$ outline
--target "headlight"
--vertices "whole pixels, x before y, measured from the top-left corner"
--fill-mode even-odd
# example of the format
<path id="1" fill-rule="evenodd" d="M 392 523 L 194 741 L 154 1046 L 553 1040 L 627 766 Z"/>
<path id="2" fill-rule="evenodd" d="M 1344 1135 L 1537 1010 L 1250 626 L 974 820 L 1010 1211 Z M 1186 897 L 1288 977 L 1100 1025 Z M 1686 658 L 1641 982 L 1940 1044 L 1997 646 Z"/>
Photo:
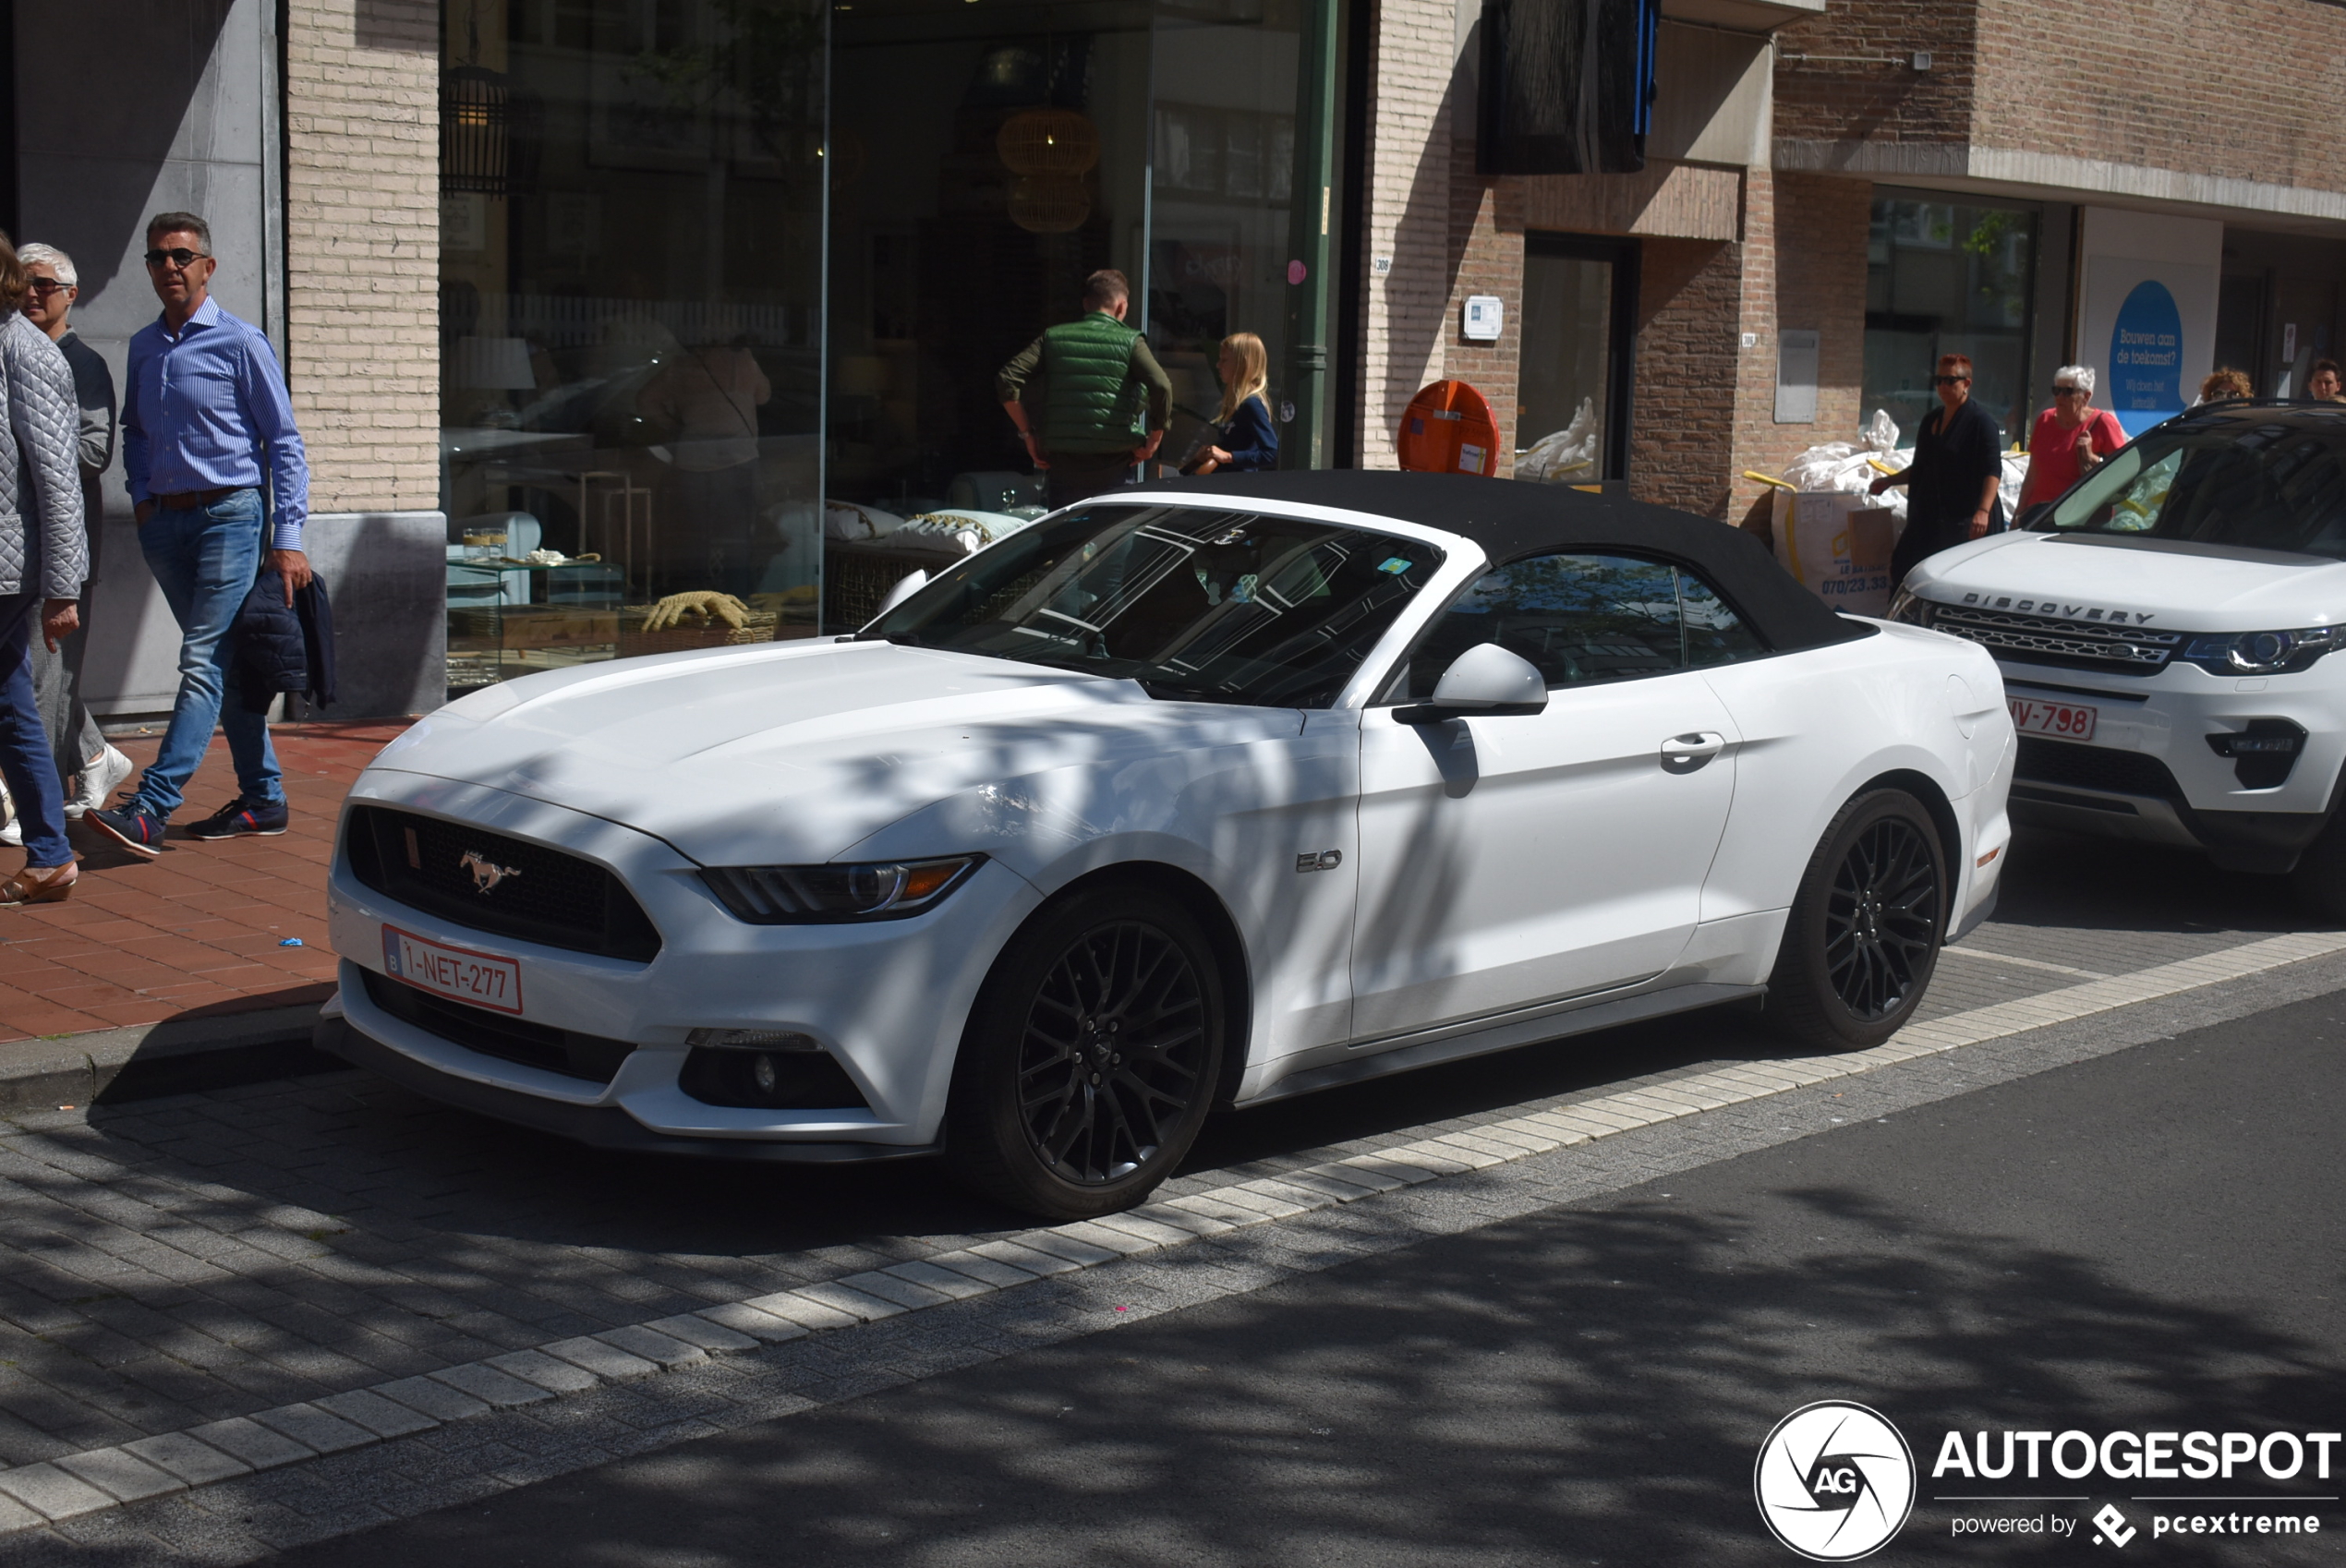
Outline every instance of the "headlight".
<path id="1" fill-rule="evenodd" d="M 967 878 L 986 857 L 971 855 L 923 861 L 788 866 L 707 867 L 699 874 L 730 912 L 746 923 L 769 924 L 824 923 L 910 918 L 935 907 Z"/>
<path id="2" fill-rule="evenodd" d="M 1890 604 L 1887 620 L 1920 626 L 1928 625 L 1929 603 L 1902 585 L 1894 592 Z"/>
<path id="3" fill-rule="evenodd" d="M 2218 675 L 2271 674 L 2302 670 L 2346 640 L 2346 631 L 2333 626 L 2302 630 L 2194 636 L 2181 657 Z"/>

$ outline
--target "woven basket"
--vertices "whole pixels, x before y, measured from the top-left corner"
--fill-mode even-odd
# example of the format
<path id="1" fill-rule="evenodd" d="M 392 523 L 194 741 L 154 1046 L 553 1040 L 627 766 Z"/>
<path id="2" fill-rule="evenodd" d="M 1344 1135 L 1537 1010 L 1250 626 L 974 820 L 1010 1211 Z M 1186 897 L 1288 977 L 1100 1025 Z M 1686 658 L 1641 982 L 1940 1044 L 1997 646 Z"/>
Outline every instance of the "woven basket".
<path id="1" fill-rule="evenodd" d="M 654 606 L 628 606 L 620 612 L 618 645 L 621 657 L 776 641 L 780 617 L 773 611 L 752 610 L 744 626 L 737 629 L 720 620 L 704 624 L 670 625 L 652 632 L 642 629 Z"/>
<path id="2" fill-rule="evenodd" d="M 824 563 L 823 623 L 828 633 L 853 633 L 874 618 L 883 598 L 904 577 L 915 571 L 925 571 L 932 577 L 966 558 L 957 545 L 901 535 L 873 542 L 827 540 Z"/>

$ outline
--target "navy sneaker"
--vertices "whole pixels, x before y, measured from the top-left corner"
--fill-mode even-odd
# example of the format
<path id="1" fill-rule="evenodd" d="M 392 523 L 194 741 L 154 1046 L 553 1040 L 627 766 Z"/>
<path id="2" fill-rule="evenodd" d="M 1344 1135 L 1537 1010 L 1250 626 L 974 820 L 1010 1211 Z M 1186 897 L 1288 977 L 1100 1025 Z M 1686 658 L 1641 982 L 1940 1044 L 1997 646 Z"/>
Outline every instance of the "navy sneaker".
<path id="1" fill-rule="evenodd" d="M 251 802 L 240 796 L 190 828 L 191 835 L 199 839 L 212 840 L 255 836 L 277 836 L 286 832 L 290 814 L 286 802 Z"/>
<path id="2" fill-rule="evenodd" d="M 117 809 L 91 808 L 82 815 L 81 822 L 137 854 L 151 859 L 160 856 L 164 837 L 164 821 L 148 811 L 136 798 Z"/>

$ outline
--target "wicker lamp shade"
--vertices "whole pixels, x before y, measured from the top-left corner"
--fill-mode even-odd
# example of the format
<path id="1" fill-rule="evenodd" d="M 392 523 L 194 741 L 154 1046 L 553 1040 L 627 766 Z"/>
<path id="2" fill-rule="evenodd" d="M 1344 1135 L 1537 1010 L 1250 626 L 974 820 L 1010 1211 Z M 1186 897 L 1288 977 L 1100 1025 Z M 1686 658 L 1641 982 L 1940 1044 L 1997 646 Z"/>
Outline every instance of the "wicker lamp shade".
<path id="1" fill-rule="evenodd" d="M 534 181 L 543 108 L 532 95 L 514 90 L 505 76 L 473 65 L 451 69 L 443 79 L 441 108 L 441 189 L 508 197 L 529 189 Z"/>
<path id="2" fill-rule="evenodd" d="M 1081 227 L 1090 213 L 1090 198 L 1082 179 L 1069 176 L 1027 175 L 1017 180 L 1010 190 L 1008 206 L 1010 217 L 1019 227 L 1034 234 L 1065 234 Z"/>
<path id="3" fill-rule="evenodd" d="M 997 135 L 997 152 L 1007 167 L 1019 175 L 1074 177 L 1088 172 L 1099 160 L 1099 140 L 1096 127 L 1085 115 L 1073 110 L 1046 107 L 1023 110 L 1005 122 Z"/>

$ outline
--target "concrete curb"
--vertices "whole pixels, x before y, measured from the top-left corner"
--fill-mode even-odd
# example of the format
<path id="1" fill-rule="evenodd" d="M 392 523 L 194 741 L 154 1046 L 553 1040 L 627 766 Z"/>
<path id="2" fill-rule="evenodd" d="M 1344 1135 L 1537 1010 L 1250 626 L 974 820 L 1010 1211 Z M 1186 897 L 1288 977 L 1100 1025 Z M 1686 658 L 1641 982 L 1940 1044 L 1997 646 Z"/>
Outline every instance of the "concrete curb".
<path id="1" fill-rule="evenodd" d="M 0 1044 L 0 1114 L 103 1104 L 220 1088 L 277 1077 L 342 1068 L 345 1064 L 316 1053 L 309 1042 L 323 1002 L 310 1002 Z"/>

